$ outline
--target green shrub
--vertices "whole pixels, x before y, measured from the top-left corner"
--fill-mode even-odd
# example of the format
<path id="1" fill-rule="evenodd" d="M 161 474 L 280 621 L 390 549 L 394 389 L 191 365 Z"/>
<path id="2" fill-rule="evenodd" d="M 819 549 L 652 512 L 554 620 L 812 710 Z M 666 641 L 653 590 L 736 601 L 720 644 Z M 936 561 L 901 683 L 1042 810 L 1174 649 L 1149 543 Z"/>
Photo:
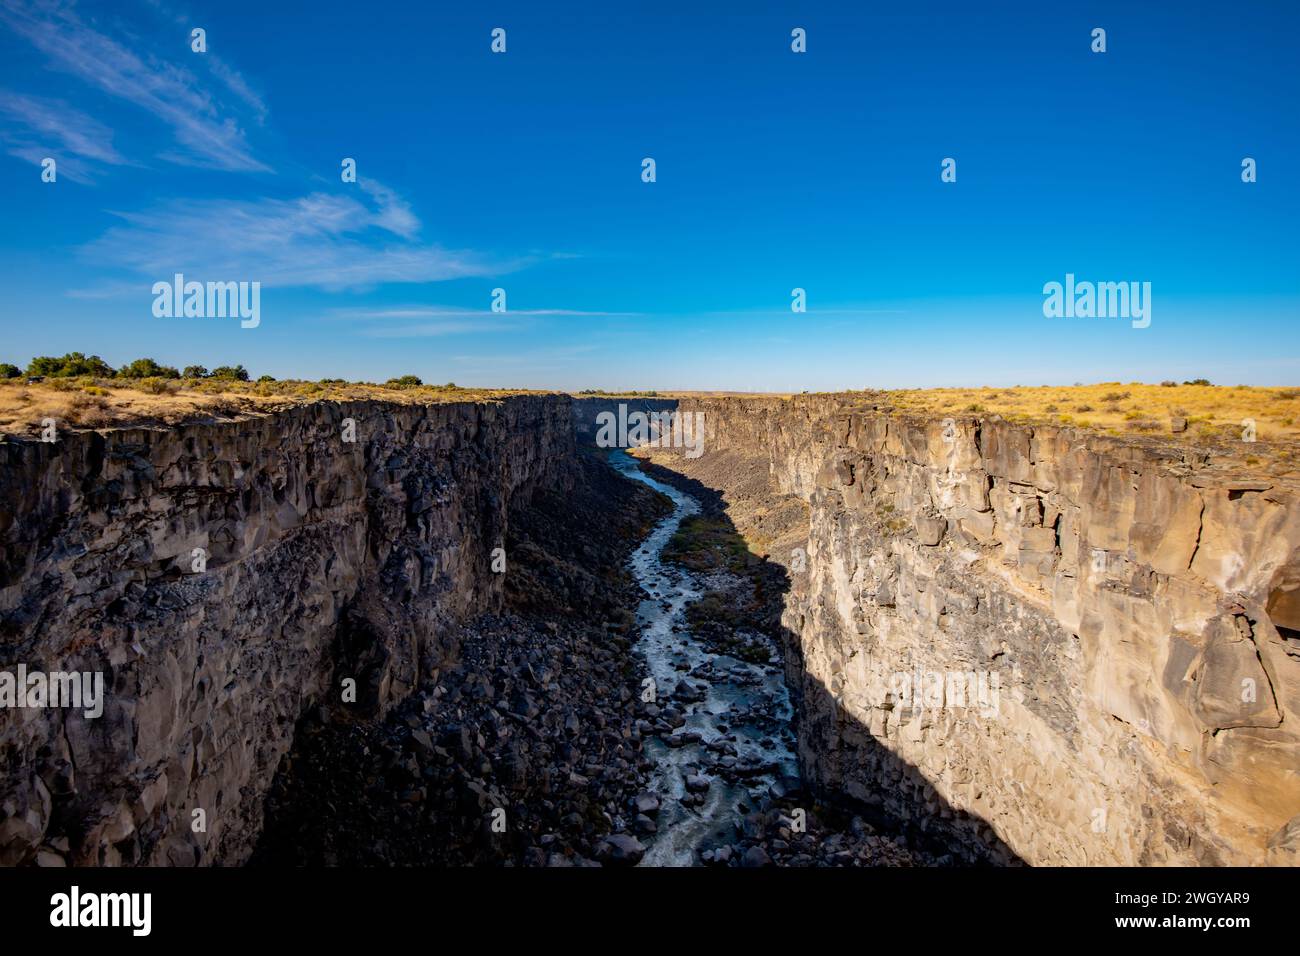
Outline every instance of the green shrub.
<path id="1" fill-rule="evenodd" d="M 249 374 L 242 365 L 232 366 L 223 366 L 213 369 L 208 378 L 216 380 L 224 380 L 249 381 Z"/>
<path id="2" fill-rule="evenodd" d="M 153 395 L 166 394 L 173 394 L 180 389 L 180 384 L 169 377 L 147 377 L 141 379 L 136 387 L 141 390 Z"/>
<path id="3" fill-rule="evenodd" d="M 26 375 L 48 377 L 69 377 L 85 375 L 103 377 L 112 377 L 115 373 L 113 368 L 106 363 L 98 356 L 94 355 L 87 357 L 79 352 L 71 352 L 61 357 L 45 356 L 34 357 L 28 367 Z"/>
<path id="4" fill-rule="evenodd" d="M 395 378 L 390 378 L 385 384 L 390 387 L 403 388 L 417 387 L 423 384 L 422 380 L 417 376 L 408 374 Z"/>
<path id="5" fill-rule="evenodd" d="M 191 365 L 184 368 L 182 375 L 185 378 L 204 378 L 208 377 L 210 373 L 206 367 L 199 365 Z"/>
<path id="6" fill-rule="evenodd" d="M 151 378 L 163 378 L 174 379 L 180 377 L 180 373 L 173 367 L 160 365 L 151 358 L 140 358 L 119 369 L 117 375 L 123 378 L 134 378 L 138 379 Z"/>
<path id="7" fill-rule="evenodd" d="M 9 363 L 0 363 L 0 379 L 10 379 L 22 376 L 22 370 L 16 366 Z"/>

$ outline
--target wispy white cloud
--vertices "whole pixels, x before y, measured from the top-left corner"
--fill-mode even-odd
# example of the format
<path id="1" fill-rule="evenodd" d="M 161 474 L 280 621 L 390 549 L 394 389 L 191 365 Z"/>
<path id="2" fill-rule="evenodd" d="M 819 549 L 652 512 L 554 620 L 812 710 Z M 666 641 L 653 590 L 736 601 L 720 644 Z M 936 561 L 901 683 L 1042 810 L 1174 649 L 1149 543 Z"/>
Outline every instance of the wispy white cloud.
<path id="1" fill-rule="evenodd" d="M 395 339 L 437 337 L 455 334 L 475 334 L 514 331 L 522 327 L 520 323 L 483 318 L 478 321 L 447 321 L 379 328 L 367 328 L 362 333 L 365 337 Z"/>
<path id="2" fill-rule="evenodd" d="M 47 137 L 69 151 L 88 158 L 112 164 L 124 164 L 125 160 L 112 145 L 112 131 L 102 123 L 60 101 L 23 95 L 0 89 L 0 113 L 23 124 L 34 133 Z"/>
<path id="3" fill-rule="evenodd" d="M 564 309 L 512 309 L 503 313 L 488 310 L 434 305 L 430 306 L 354 308 L 332 310 L 325 316 L 334 321 L 360 323 L 364 337 L 392 339 L 437 337 L 456 334 L 505 332 L 525 329 L 530 326 L 528 319 L 559 317 L 600 317 L 636 314 Z"/>
<path id="4" fill-rule="evenodd" d="M 112 145 L 113 133 L 107 126 L 61 101 L 19 94 L 11 91 L 0 89 L 0 118 L 5 122 L 0 134 L 10 154 L 36 164 L 46 157 L 54 157 L 58 163 L 58 173 L 74 181 L 87 182 L 92 179 L 93 162 L 121 165 L 127 162 Z"/>
<path id="5" fill-rule="evenodd" d="M 357 308 L 333 310 L 327 317 L 339 321 L 364 323 L 363 336 L 374 338 L 420 338 L 466 333 L 480 333 L 514 331 L 529 327 L 525 319 L 559 317 L 604 317 L 637 314 L 565 309 L 511 309 L 501 314 L 484 308 L 476 310 L 441 306 Z"/>
<path id="6" fill-rule="evenodd" d="M 264 125 L 269 115 L 269 109 L 263 100 L 253 89 L 241 73 L 229 65 L 210 49 L 201 61 L 211 73 L 251 110 L 258 125 Z M 195 22 L 193 15 L 187 10 L 170 4 L 165 6 L 158 0 L 144 0 L 145 4 L 150 7 L 160 16 L 176 26 L 187 28 L 182 33 L 186 34 Z"/>
<path id="7" fill-rule="evenodd" d="M 234 116 L 220 105 L 190 70 L 148 54 L 139 55 L 123 43 L 84 21 L 71 4 L 54 0 L 0 0 L 0 21 L 45 54 L 54 68 L 75 76 L 104 93 L 137 105 L 171 127 L 180 148 L 163 155 L 173 162 L 237 171 L 269 171 L 267 166 L 254 157 Z M 218 61 L 214 73 L 262 121 L 267 110 L 238 73 Z"/>
<path id="8" fill-rule="evenodd" d="M 407 238 L 411 238 L 418 232 L 420 224 L 410 207 L 395 191 L 371 179 L 358 179 L 358 186 L 374 201 L 380 213 L 374 225 Z"/>
<path id="9" fill-rule="evenodd" d="M 206 63 L 210 71 L 237 97 L 251 110 L 258 125 L 264 125 L 269 116 L 269 109 L 260 96 L 255 93 L 242 74 L 228 65 L 214 54 L 205 54 L 208 58 Z"/>
<path id="10" fill-rule="evenodd" d="M 123 221 L 83 248 L 82 253 L 91 263 L 125 269 L 153 279 L 164 279 L 180 271 L 201 281 L 258 280 L 265 286 L 307 286 L 329 290 L 364 289 L 387 283 L 424 283 L 471 276 L 497 275 L 524 267 L 530 259 L 491 260 L 473 252 L 448 249 L 416 239 L 419 223 L 403 200 L 387 187 L 374 183 L 360 194 L 370 201 L 334 193 L 315 193 L 292 199 L 222 200 L 180 200 L 140 211 L 114 213 Z"/>
<path id="11" fill-rule="evenodd" d="M 566 316 L 593 317 L 633 316 L 640 313 L 575 310 L 569 309 L 511 309 L 505 313 L 494 313 L 487 309 L 474 310 L 449 307 L 433 306 L 429 307 L 341 309 L 332 311 L 331 317 L 349 320 L 392 320 L 432 318 L 442 319 L 459 318 L 498 318 L 502 316 L 535 317 Z"/>

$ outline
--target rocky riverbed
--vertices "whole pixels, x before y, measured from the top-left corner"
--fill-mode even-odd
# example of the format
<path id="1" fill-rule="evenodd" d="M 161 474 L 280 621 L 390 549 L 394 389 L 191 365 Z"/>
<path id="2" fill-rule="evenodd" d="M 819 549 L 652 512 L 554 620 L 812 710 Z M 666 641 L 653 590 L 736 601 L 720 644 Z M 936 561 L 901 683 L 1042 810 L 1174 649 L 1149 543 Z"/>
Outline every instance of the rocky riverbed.
<path id="1" fill-rule="evenodd" d="M 872 822 L 846 809 L 829 806 L 804 790 L 795 755 L 794 709 L 784 679 L 783 642 L 776 630 L 770 569 L 750 554 L 714 507 L 703 515 L 701 502 L 677 484 L 663 468 L 646 475 L 638 460 L 616 450 L 609 460 L 619 471 L 669 497 L 674 506 L 630 558 L 631 573 L 647 595 L 637 611 L 638 651 L 654 684 L 655 702 L 645 703 L 647 751 L 654 763 L 646 807 L 654 807 L 658 819 L 638 816 L 638 829 L 649 835 L 649 848 L 641 865 L 769 866 L 918 865 L 951 862 L 950 856 L 916 848 L 893 822 L 879 818 Z"/>
<path id="2" fill-rule="evenodd" d="M 631 652 L 637 591 L 625 569 L 627 554 L 668 506 L 659 495 L 618 478 L 602 463 L 584 458 L 582 480 L 564 494 L 543 495 L 511 515 L 506 589 L 508 614 L 481 616 L 462 628 L 454 641 L 459 655 L 430 673 L 417 692 L 382 719 L 360 716 L 341 704 L 319 709 L 300 723 L 294 749 L 282 764 L 267 800 L 267 827 L 253 862 L 262 864 L 579 866 L 638 862 L 644 850 L 635 837 L 638 798 L 646 793 L 652 762 L 645 752 L 637 666 Z"/>
<path id="3" fill-rule="evenodd" d="M 417 693 L 379 720 L 343 706 L 324 706 L 301 721 L 294 749 L 281 765 L 266 803 L 267 826 L 252 863 L 264 865 L 417 865 L 628 866 L 912 865 L 936 860 L 912 847 L 901 833 L 817 801 L 803 789 L 794 755 L 793 709 L 782 675 L 780 644 L 755 615 L 732 628 L 752 581 L 720 567 L 699 573 L 680 560 L 680 522 L 700 510 L 694 497 L 642 473 L 634 459 L 616 452 L 610 461 L 630 482 L 591 460 L 571 501 L 537 501 L 527 514 L 513 515 L 508 613 L 475 618 L 455 639 L 460 655 L 430 674 Z M 726 606 L 726 620 L 710 618 L 708 609 Z M 700 599 L 722 593 L 733 600 L 703 604 Z"/>

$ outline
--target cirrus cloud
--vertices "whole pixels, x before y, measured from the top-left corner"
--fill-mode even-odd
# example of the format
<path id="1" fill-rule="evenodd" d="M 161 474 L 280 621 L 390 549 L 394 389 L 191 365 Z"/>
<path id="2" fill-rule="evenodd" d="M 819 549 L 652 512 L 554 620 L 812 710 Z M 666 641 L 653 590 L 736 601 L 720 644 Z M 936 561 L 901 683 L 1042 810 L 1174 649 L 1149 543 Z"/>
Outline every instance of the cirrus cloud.
<path id="1" fill-rule="evenodd" d="M 137 53 L 125 42 L 84 21 L 71 4 L 49 0 L 0 0 L 0 21 L 46 56 L 53 68 L 76 77 L 105 94 L 136 105 L 171 127 L 180 149 L 167 152 L 163 157 L 177 163 L 234 171 L 269 171 L 269 167 L 254 157 L 233 112 L 219 104 L 190 69 L 148 54 Z M 209 69 L 246 107 L 251 107 L 259 124 L 265 117 L 267 110 L 238 73 L 219 61 L 209 61 Z"/>
<path id="2" fill-rule="evenodd" d="M 362 190 L 363 199 L 321 191 L 290 199 L 222 200 L 177 200 L 139 211 L 113 213 L 123 221 L 80 250 L 87 261 L 154 278 L 169 278 L 175 271 L 213 280 L 245 279 L 269 286 L 309 286 L 327 290 L 364 289 L 387 283 L 421 283 L 510 272 L 529 264 L 531 259 L 494 260 L 474 252 L 454 250 L 417 240 L 420 223 L 400 195 L 372 180 Z"/>
<path id="3" fill-rule="evenodd" d="M 63 101 L 25 95 L 0 88 L 0 118 L 6 121 L 1 135 L 10 154 L 36 164 L 46 157 L 56 157 L 59 173 L 77 182 L 91 182 L 93 162 L 121 166 L 127 162 L 114 147 L 112 130 L 92 117 L 75 109 Z"/>

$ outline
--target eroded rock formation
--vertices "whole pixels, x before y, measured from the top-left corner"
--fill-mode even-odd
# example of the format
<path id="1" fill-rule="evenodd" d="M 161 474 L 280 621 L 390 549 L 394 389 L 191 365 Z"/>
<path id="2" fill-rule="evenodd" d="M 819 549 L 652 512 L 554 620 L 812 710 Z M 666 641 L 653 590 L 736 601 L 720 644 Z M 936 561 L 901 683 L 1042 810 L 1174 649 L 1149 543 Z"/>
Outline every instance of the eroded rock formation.
<path id="1" fill-rule="evenodd" d="M 800 761 L 810 782 L 936 832 L 972 857 L 1046 864 L 1295 863 L 1300 831 L 1300 497 L 1294 475 L 1279 478 L 1231 453 L 988 419 L 916 420 L 857 398 L 813 396 L 790 400 L 718 399 L 682 403 L 705 416 L 704 456 L 654 450 L 664 465 L 721 492 L 734 521 L 784 573 L 785 666 L 797 700 Z M 507 541 L 512 512 L 540 493 L 562 497 L 578 478 L 575 439 L 611 401 L 541 397 L 427 406 L 325 403 L 231 422 L 63 434 L 56 443 L 0 442 L 0 665 L 104 673 L 107 692 L 101 719 L 60 708 L 0 710 L 0 863 L 242 863 L 262 832 L 265 797 L 301 722 L 347 674 L 359 680 L 359 702 L 380 718 L 456 654 L 467 617 L 504 610 L 506 577 L 492 573 L 492 550 Z M 417 754 L 410 792 L 456 765 L 435 752 L 433 764 Z M 581 578 L 541 559 L 532 586 Z M 611 794 L 645 768 L 628 752 L 626 775 Z M 560 560 L 576 567 L 592 557 L 578 547 Z M 194 811 L 205 811 L 207 834 L 194 833 Z M 516 609 L 547 601 L 515 593 Z M 623 665 L 596 656 L 593 673 Z M 356 442 L 344 441 L 345 418 L 355 422 Z M 471 673 L 457 687 L 487 690 Z"/>
<path id="2" fill-rule="evenodd" d="M 1300 499 L 1295 478 L 1268 478 L 1243 464 L 1244 455 L 993 420 L 915 420 L 855 399 L 813 396 L 790 400 L 684 400 L 682 409 L 706 413 L 706 453 L 698 462 L 658 450 L 652 458 L 724 492 L 735 520 L 790 577 L 784 620 L 791 634 L 790 679 L 800 691 L 801 764 L 815 783 L 951 832 L 977 856 L 1050 864 L 1295 864 L 1300 823 L 1300 637 L 1296 598 L 1300 567 Z M 806 520 L 779 504 L 783 497 L 806 504 Z"/>
<path id="3" fill-rule="evenodd" d="M 262 417 L 172 428 L 65 433 L 58 442 L 7 441 L 0 451 L 0 665 L 104 673 L 107 695 L 99 720 L 65 708 L 0 710 L 0 864 L 28 863 L 41 853 L 81 865 L 237 863 L 247 858 L 261 829 L 262 799 L 303 715 L 345 674 L 359 681 L 359 702 L 380 711 L 407 696 L 424 674 L 450 653 L 458 620 L 500 607 L 503 575 L 491 573 L 492 549 L 504 543 L 509 502 L 543 485 L 561 493 L 572 477 L 574 441 L 567 401 L 523 396 L 498 403 L 401 406 L 377 402 L 316 404 Z M 195 833 L 195 810 L 203 811 L 207 833 Z M 355 425 L 355 441 L 345 441 L 347 419 Z M 207 567 L 195 573 L 195 548 Z"/>

